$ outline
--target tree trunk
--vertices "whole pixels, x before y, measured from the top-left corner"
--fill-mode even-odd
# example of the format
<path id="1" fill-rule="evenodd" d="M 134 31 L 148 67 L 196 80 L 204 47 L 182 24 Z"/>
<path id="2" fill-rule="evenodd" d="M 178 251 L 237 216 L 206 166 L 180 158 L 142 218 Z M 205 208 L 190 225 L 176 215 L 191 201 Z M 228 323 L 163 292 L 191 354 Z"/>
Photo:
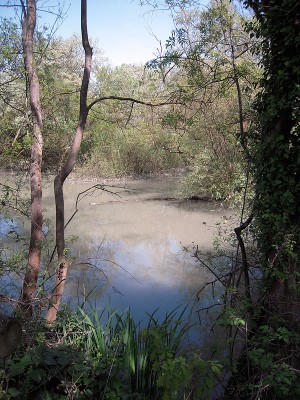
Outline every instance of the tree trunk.
<path id="1" fill-rule="evenodd" d="M 23 289 L 21 297 L 22 304 L 21 307 L 26 317 L 31 317 L 33 313 L 33 303 L 35 298 L 36 286 L 40 268 L 41 252 L 41 246 L 43 237 L 42 228 L 43 219 L 42 212 L 42 172 L 41 174 L 42 162 L 43 139 L 42 134 L 42 115 L 40 103 L 40 92 L 39 83 L 33 53 L 34 33 L 36 22 L 36 0 L 27 0 L 26 8 L 22 0 L 21 3 L 23 9 L 22 34 L 22 39 L 25 67 L 29 88 L 33 128 L 33 140 L 31 153 L 30 174 L 31 200 L 31 233 L 27 268 L 23 284 Z"/>
<path id="2" fill-rule="evenodd" d="M 256 206 L 256 218 L 259 230 L 259 242 L 264 259 L 264 274 L 268 292 L 266 307 L 271 315 L 275 312 L 283 317 L 291 327 L 300 329 L 300 322 L 299 315 L 300 309 L 299 286 L 300 256 L 300 169 L 299 84 L 300 80 L 299 61 L 300 42 L 292 38 L 299 38 L 300 31 L 299 24 L 300 6 L 298 0 L 285 0 L 284 5 L 280 2 L 257 2 L 256 9 L 262 31 L 265 36 L 263 43 L 265 72 L 263 82 L 263 91 L 257 104 L 261 129 L 255 160 Z"/>
<path id="3" fill-rule="evenodd" d="M 81 0 L 81 21 L 82 43 L 85 53 L 85 65 L 80 94 L 80 106 L 79 119 L 74 139 L 70 151 L 69 155 L 67 160 L 55 178 L 54 186 L 56 209 L 56 241 L 58 260 L 58 264 L 56 282 L 50 302 L 50 306 L 46 318 L 48 322 L 53 322 L 56 318 L 61 302 L 67 276 L 68 266 L 69 266 L 68 257 L 65 246 L 65 236 L 64 229 L 65 221 L 63 185 L 67 177 L 72 171 L 78 156 L 88 114 L 87 97 L 92 61 L 92 49 L 88 41 L 87 23 L 86 0 Z"/>

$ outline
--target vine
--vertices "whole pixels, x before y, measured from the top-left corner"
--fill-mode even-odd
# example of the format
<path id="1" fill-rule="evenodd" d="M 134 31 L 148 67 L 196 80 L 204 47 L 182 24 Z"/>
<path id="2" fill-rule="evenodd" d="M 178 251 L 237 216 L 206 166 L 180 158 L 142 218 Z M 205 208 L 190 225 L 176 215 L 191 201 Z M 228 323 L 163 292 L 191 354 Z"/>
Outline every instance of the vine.
<path id="1" fill-rule="evenodd" d="M 262 41 L 261 57 L 264 69 L 264 74 L 261 84 L 261 91 L 256 100 L 255 107 L 258 114 L 259 130 L 254 136 L 254 172 L 256 188 L 256 198 L 255 213 L 259 247 L 263 258 L 263 266 L 267 285 L 270 292 L 275 291 L 279 283 L 295 282 L 299 270 L 300 208 L 300 137 L 299 114 L 300 74 L 299 63 L 300 43 L 299 2 L 295 0 L 271 1 L 258 1 L 248 0 L 243 3 L 254 10 L 259 26 L 252 34 L 260 37 Z M 289 291 L 291 287 L 284 288 Z"/>

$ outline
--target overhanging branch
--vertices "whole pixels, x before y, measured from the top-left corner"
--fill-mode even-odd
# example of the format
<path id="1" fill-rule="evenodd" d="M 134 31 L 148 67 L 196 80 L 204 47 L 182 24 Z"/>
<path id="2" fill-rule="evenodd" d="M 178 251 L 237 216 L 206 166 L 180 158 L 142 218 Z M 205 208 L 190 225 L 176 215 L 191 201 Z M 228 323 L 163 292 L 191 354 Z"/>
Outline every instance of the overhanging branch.
<path id="1" fill-rule="evenodd" d="M 144 105 L 153 107 L 157 107 L 166 105 L 183 104 L 182 102 L 176 101 L 169 101 L 157 103 L 153 103 L 147 102 L 130 97 L 114 96 L 104 96 L 96 99 L 88 105 L 87 110 L 90 111 L 93 106 L 103 101 L 108 100 L 129 101 L 129 102 Z"/>

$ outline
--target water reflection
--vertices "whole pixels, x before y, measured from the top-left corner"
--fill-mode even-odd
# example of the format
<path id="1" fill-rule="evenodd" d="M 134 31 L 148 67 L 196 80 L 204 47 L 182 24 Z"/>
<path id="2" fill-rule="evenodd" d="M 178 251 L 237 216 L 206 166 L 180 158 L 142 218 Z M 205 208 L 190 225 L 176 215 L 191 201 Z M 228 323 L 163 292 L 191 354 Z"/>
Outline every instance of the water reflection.
<path id="1" fill-rule="evenodd" d="M 4 237 L 12 233 L 16 233 L 19 230 L 18 227 L 17 221 L 14 220 L 10 218 L 7 218 L 3 217 L 0 213 L 0 237 Z"/>
<path id="2" fill-rule="evenodd" d="M 174 177 L 159 179 L 138 180 L 118 184 L 119 188 L 106 187 L 119 192 L 118 196 L 113 196 L 107 192 L 99 190 L 88 191 L 91 183 L 68 181 L 65 186 L 66 221 L 74 214 L 76 199 L 79 193 L 87 191 L 78 204 L 78 211 L 66 229 L 66 236 L 79 238 L 69 244 L 70 254 L 74 259 L 70 268 L 65 300 L 70 304 L 81 303 L 86 297 L 96 308 L 104 308 L 109 302 L 112 307 L 118 307 L 123 310 L 129 307 L 137 320 L 145 318 L 145 312 L 151 313 L 158 307 L 162 316 L 179 305 L 189 302 L 193 303 L 197 292 L 211 277 L 205 269 L 199 267 L 189 253 L 184 251 L 184 247 L 196 242 L 203 252 L 212 250 L 212 243 L 220 222 L 224 219 L 224 212 L 218 204 L 191 202 L 175 200 L 178 196 L 178 179 Z M 50 226 L 44 231 L 48 238 L 54 237 L 55 208 L 52 185 L 47 185 L 43 192 L 45 214 Z M 24 224 L 24 231 L 29 233 L 29 222 Z M 8 229 L 3 223 L 3 236 Z"/>
<path id="3" fill-rule="evenodd" d="M 175 200 L 161 200 L 167 198 L 174 198 L 178 196 L 178 182 L 175 178 L 132 181 L 126 184 L 127 191 L 122 191 L 120 200 L 105 192 L 97 191 L 83 198 L 79 205 L 79 211 L 66 230 L 66 235 L 78 235 L 78 240 L 72 245 L 71 253 L 77 261 L 71 265 L 66 296 L 70 304 L 81 303 L 86 296 L 90 303 L 100 309 L 108 304 L 122 310 L 130 307 L 132 313 L 137 320 L 145 319 L 145 312 L 152 313 L 157 307 L 161 316 L 179 305 L 189 302 L 193 307 L 196 294 L 203 285 L 211 279 L 210 273 L 198 265 L 188 252 L 182 248 L 196 242 L 204 252 L 211 250 L 214 236 L 217 231 L 217 224 L 223 220 L 224 211 L 218 204 L 190 202 Z M 67 215 L 72 215 L 76 196 L 80 192 L 88 189 L 91 184 L 68 182 L 65 190 Z M 54 211 L 52 194 L 45 193 L 47 216 L 52 221 Z M 199 321 L 196 313 L 193 319 Z"/>

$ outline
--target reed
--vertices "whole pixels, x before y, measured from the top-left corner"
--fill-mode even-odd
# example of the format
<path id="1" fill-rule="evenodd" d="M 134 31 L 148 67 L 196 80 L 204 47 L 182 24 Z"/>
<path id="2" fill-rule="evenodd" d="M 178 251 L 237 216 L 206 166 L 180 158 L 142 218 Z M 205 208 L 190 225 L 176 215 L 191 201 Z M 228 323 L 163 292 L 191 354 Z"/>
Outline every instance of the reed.
<path id="1" fill-rule="evenodd" d="M 151 314 L 146 313 L 147 321 L 135 323 L 128 309 L 121 313 L 108 307 L 104 308 L 100 313 L 90 306 L 88 312 L 83 308 L 79 308 L 76 314 L 70 317 L 68 322 L 65 318 L 61 326 L 65 344 L 78 346 L 91 357 L 99 357 L 107 360 L 110 364 L 111 378 L 114 371 L 120 374 L 121 379 L 129 380 L 132 394 L 142 393 L 147 398 L 156 398 L 160 390 L 157 385 L 161 372 L 161 365 L 168 359 L 176 357 L 183 337 L 189 328 L 189 324 L 182 322 L 187 309 L 179 306 L 165 315 L 162 320 L 157 316 L 158 308 Z"/>
<path id="2" fill-rule="evenodd" d="M 133 320 L 129 308 L 123 312 L 106 307 L 100 312 L 86 303 L 75 311 L 69 310 L 61 310 L 58 320 L 50 327 L 42 322 L 29 324 L 26 335 L 32 338 L 29 346 L 22 345 L 9 359 L 0 378 L 0 398 L 22 398 L 26 399 L 37 398 L 82 399 L 86 398 L 99 399 L 179 400 L 190 398 L 193 392 L 197 399 L 206 399 L 214 384 L 214 376 L 219 374 L 221 366 L 217 363 L 203 360 L 196 354 L 179 354 L 182 340 L 189 328 L 186 318 L 186 307 L 177 307 L 160 320 L 157 309 L 151 314 L 146 314 L 145 320 L 137 323 Z"/>

